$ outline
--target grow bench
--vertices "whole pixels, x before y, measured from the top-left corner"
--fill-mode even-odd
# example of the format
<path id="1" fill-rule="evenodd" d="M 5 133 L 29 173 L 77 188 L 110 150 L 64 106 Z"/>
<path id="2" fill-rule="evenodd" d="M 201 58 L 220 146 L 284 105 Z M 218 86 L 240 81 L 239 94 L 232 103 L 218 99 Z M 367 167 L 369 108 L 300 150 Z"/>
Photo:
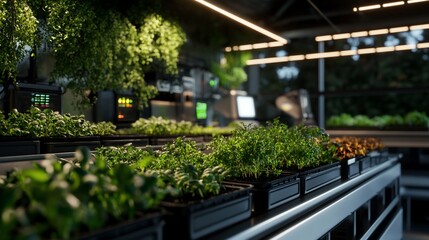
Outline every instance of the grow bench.
<path id="1" fill-rule="evenodd" d="M 322 187 L 297 199 L 293 200 L 289 203 L 259 214 L 253 214 L 251 218 L 224 230 L 211 235 L 205 239 L 314 239 L 328 239 L 340 236 L 344 239 L 400 239 L 402 235 L 402 208 L 400 203 L 399 182 L 401 172 L 400 155 L 389 155 L 388 160 L 351 179 L 343 179 Z"/>

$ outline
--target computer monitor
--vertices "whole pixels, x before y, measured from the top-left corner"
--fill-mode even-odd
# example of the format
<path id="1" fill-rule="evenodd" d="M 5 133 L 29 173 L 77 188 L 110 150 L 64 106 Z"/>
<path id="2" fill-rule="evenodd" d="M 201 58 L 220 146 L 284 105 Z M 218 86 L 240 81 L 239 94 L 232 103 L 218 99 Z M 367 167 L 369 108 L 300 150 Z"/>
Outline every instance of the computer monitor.
<path id="1" fill-rule="evenodd" d="M 237 95 L 236 97 L 235 95 L 238 119 L 252 119 L 256 117 L 255 105 L 254 98 L 251 96 L 241 96 Z"/>

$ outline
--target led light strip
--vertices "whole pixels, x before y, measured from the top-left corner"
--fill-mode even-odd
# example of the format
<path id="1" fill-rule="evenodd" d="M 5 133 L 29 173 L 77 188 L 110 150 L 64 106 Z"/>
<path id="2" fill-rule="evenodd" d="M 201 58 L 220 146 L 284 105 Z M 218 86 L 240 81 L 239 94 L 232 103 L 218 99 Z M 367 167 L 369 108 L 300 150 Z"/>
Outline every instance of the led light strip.
<path id="1" fill-rule="evenodd" d="M 267 30 L 260 27 L 248 21 L 229 12 L 206 1 L 204 0 L 193 0 L 219 13 L 227 17 L 244 25 L 256 31 L 273 39 L 283 44 L 284 44 L 288 43 L 286 39 Z"/>
<path id="2" fill-rule="evenodd" d="M 429 0 L 409 0 L 407 1 L 397 1 L 380 4 L 369 5 L 357 7 L 354 7 L 353 10 L 354 12 L 365 11 L 373 10 L 383 8 L 393 7 L 397 6 L 401 6 L 407 4 L 411 4 L 424 2 L 428 2 Z"/>
<path id="3" fill-rule="evenodd" d="M 367 48 L 352 50 L 335 51 L 329 52 L 315 53 L 296 55 L 289 56 L 283 57 L 277 57 L 258 59 L 251 59 L 246 62 L 247 65 L 254 65 L 276 63 L 289 62 L 306 60 L 310 60 L 326 58 L 330 58 L 348 56 L 359 55 L 380 53 L 400 51 L 429 48 L 429 42 L 425 42 L 423 43 L 404 45 L 391 46 L 387 47 Z"/>
<path id="4" fill-rule="evenodd" d="M 405 32 L 415 30 L 420 30 L 429 29 L 429 24 L 419 24 L 421 25 L 405 26 L 381 29 L 376 29 L 372 30 L 355 32 L 349 33 L 343 33 L 331 35 L 316 36 L 315 41 L 319 42 L 335 40 L 351 38 L 362 37 L 378 35 L 382 35 L 390 33 L 394 33 Z"/>
<path id="5" fill-rule="evenodd" d="M 284 44 L 279 42 L 266 42 L 264 43 L 260 43 L 241 45 L 237 46 L 227 47 L 223 50 L 225 50 L 225 52 L 238 51 L 244 51 L 249 50 L 262 49 L 275 47 L 279 47 L 284 46 Z"/>

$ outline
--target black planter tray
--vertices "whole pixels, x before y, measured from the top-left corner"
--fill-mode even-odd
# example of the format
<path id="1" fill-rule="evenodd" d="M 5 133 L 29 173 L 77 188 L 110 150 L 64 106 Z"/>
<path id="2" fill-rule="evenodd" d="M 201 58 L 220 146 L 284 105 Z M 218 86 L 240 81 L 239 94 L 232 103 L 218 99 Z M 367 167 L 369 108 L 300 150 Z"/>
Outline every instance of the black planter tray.
<path id="1" fill-rule="evenodd" d="M 86 136 L 84 137 L 59 137 L 45 138 L 41 138 L 41 153 L 52 153 L 69 152 L 73 152 L 80 146 L 87 146 L 90 150 L 94 150 L 100 146 L 100 136 Z"/>
<path id="2" fill-rule="evenodd" d="M 184 203 L 166 202 L 160 204 L 168 211 L 164 233 L 165 239 L 198 239 L 248 218 L 251 216 L 252 199 L 250 189 L 250 185 L 243 186 L 225 185 L 229 192 L 204 200 L 188 204 Z"/>
<path id="3" fill-rule="evenodd" d="M 375 166 L 380 164 L 388 160 L 388 153 L 387 149 L 382 149 L 384 150 L 376 151 L 371 151 L 368 155 L 371 159 L 371 166 Z"/>
<path id="4" fill-rule="evenodd" d="M 360 164 L 358 160 L 360 158 L 353 158 L 349 159 L 345 159 L 340 161 L 341 169 L 341 174 L 342 178 L 346 180 L 349 179 L 353 178 L 359 175 L 360 173 Z"/>
<path id="5" fill-rule="evenodd" d="M 81 236 L 79 239 L 82 240 L 140 240 L 162 240 L 163 238 L 164 215 L 161 213 L 151 213 L 137 219 L 128 221 L 114 226 L 99 230 L 89 234 Z"/>
<path id="6" fill-rule="evenodd" d="M 153 145 L 164 145 L 172 142 L 178 138 L 179 137 L 185 137 L 185 139 L 192 140 L 198 143 L 203 143 L 204 141 L 204 135 L 186 136 L 176 135 L 172 136 L 174 135 L 170 136 L 154 136 L 150 138 L 150 144 Z"/>
<path id="7" fill-rule="evenodd" d="M 341 179 L 341 168 L 339 162 L 335 162 L 330 164 L 321 166 L 316 168 L 299 173 L 301 181 L 301 195 L 309 193 L 319 188 Z"/>
<path id="8" fill-rule="evenodd" d="M 362 157 L 358 160 L 359 162 L 360 169 L 360 173 L 363 173 L 369 170 L 373 166 L 371 157 L 367 155 L 368 156 Z"/>
<path id="9" fill-rule="evenodd" d="M 38 138 L 30 137 L 17 137 L 1 136 L 0 139 L 0 157 L 5 156 L 13 156 L 24 155 L 39 154 L 40 152 L 40 142 Z"/>
<path id="10" fill-rule="evenodd" d="M 134 146 L 138 147 L 142 147 L 146 146 L 150 144 L 149 138 L 148 136 L 140 135 L 109 135 L 107 136 L 101 136 L 100 138 L 100 142 L 102 146 L 123 146 L 130 143 Z"/>
<path id="11" fill-rule="evenodd" d="M 273 177 L 270 179 L 262 180 L 258 181 L 254 180 L 228 180 L 231 184 L 241 183 L 253 185 L 253 188 L 251 190 L 252 194 L 253 202 L 252 208 L 254 212 L 263 212 L 274 208 L 284 204 L 300 196 L 300 180 L 297 173 L 285 173 L 281 175 Z"/>

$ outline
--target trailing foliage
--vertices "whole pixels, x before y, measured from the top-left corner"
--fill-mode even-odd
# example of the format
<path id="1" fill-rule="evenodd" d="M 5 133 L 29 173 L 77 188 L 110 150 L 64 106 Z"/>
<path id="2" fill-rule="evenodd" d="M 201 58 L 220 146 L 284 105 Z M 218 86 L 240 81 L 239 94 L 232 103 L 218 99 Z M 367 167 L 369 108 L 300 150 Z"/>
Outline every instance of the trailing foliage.
<path id="1" fill-rule="evenodd" d="M 40 163 L 36 163 L 32 168 L 14 171 L 0 185 L 0 195 L 9 197 L 0 199 L 0 208 L 1 218 L 0 230 L 3 239 L 75 239 L 79 236 L 103 227 L 135 218 L 143 213 L 157 208 L 160 202 L 166 194 L 166 190 L 158 188 L 156 177 L 146 174 L 138 174 L 125 164 L 118 164 L 108 168 L 102 158 L 97 159 L 93 162 L 88 160 L 89 150 L 84 150 L 77 155 L 80 162 L 76 163 L 60 161 L 56 159 L 45 160 Z"/>
<path id="2" fill-rule="evenodd" d="M 89 89 L 93 93 L 103 90 L 119 90 L 126 89 L 131 90 L 138 97 L 142 104 L 146 105 L 149 99 L 154 97 L 156 93 L 156 87 L 145 83 L 144 74 L 150 70 L 156 70 L 170 74 L 177 74 L 177 65 L 179 49 L 185 41 L 185 35 L 178 25 L 168 21 L 159 15 L 155 14 L 146 15 L 138 25 L 132 23 L 116 11 L 109 9 L 98 9 L 87 1 L 60 0 L 51 4 L 47 21 L 51 35 L 49 39 L 53 47 L 54 54 L 56 61 L 55 78 L 66 77 L 70 79 L 67 86 L 83 97 L 81 101 L 94 101 L 86 93 Z"/>
<path id="3" fill-rule="evenodd" d="M 0 0 L 0 77 L 0 84 L 4 80 L 3 77 L 14 79 L 16 72 L 17 64 L 23 59 L 25 55 L 29 53 L 29 49 L 25 46 L 33 46 L 35 43 L 37 26 L 38 22 L 28 4 L 28 0 Z"/>
<path id="4" fill-rule="evenodd" d="M 0 126 L 0 136 L 20 136 L 43 137 L 75 137 L 84 136 L 107 135 L 115 133 L 116 126 L 109 122 L 93 123 L 86 120 L 83 115 L 59 114 L 61 113 L 47 109 L 43 110 L 33 107 L 26 113 L 20 113 L 15 109 L 9 114 L 7 119 L 2 119 Z M 0 120 L 4 116 L 0 115 Z"/>

